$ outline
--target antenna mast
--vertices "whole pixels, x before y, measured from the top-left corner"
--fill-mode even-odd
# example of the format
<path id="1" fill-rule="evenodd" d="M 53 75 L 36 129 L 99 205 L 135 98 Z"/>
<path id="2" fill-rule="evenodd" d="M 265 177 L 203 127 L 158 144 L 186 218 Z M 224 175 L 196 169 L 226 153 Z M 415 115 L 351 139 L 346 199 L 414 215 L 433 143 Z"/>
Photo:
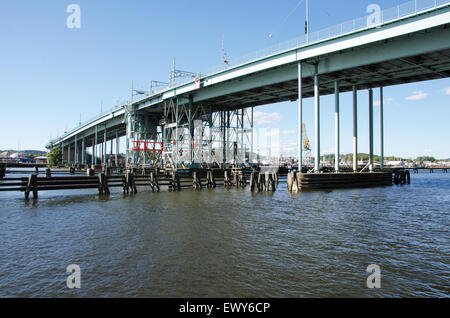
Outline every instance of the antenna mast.
<path id="1" fill-rule="evenodd" d="M 306 0 L 306 17 L 305 26 L 306 42 L 308 45 L 309 41 L 309 0 Z"/>
<path id="2" fill-rule="evenodd" d="M 227 65 L 229 65 L 229 60 L 228 62 L 226 51 L 225 53 L 224 42 L 224 35 L 222 35 L 222 62 Z"/>

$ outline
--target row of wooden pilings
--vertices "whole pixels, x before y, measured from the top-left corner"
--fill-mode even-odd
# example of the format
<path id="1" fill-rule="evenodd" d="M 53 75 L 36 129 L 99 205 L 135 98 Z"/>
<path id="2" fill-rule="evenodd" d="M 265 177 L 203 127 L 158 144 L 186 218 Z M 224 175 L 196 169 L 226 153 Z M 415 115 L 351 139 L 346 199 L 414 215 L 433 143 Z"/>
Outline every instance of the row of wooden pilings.
<path id="1" fill-rule="evenodd" d="M 288 191 L 291 192 L 295 193 L 300 191 L 300 185 L 298 181 L 297 174 L 295 171 L 292 171 L 288 173 L 287 178 L 287 183 Z"/>
<path id="2" fill-rule="evenodd" d="M 252 171 L 249 176 L 249 180 L 247 180 L 247 176 L 244 170 L 234 169 L 223 171 L 223 176 L 218 175 L 212 170 L 207 170 L 205 177 L 200 171 L 194 170 L 192 173 L 192 187 L 195 189 L 201 189 L 205 187 L 208 189 L 213 189 L 222 184 L 225 188 L 229 189 L 233 187 L 240 189 L 245 189 L 249 185 L 250 192 L 259 191 L 275 192 L 278 184 L 278 173 L 261 173 Z M 183 188 L 180 174 L 176 172 L 172 173 L 169 187 L 169 191 L 178 191 Z"/>
<path id="3" fill-rule="evenodd" d="M 397 185 L 405 184 L 409 184 L 411 183 L 410 172 L 407 170 L 403 171 L 394 171 L 394 184 Z"/>
<path id="4" fill-rule="evenodd" d="M 259 191 L 263 191 L 272 192 L 276 191 L 279 181 L 279 177 L 277 173 L 261 173 L 254 171 L 247 175 L 243 169 L 230 169 L 226 170 L 193 170 L 188 172 L 168 171 L 161 172 L 157 170 L 145 171 L 132 170 L 127 172 L 121 176 L 108 175 L 104 173 L 99 173 L 99 194 L 109 194 L 109 187 L 112 186 L 118 187 L 121 181 L 123 188 L 123 192 L 127 194 L 132 193 L 137 193 L 137 186 L 150 186 L 151 192 L 159 192 L 162 186 L 167 186 L 168 191 L 180 191 L 184 188 L 202 189 L 204 188 L 213 189 L 219 186 L 223 186 L 228 189 L 235 187 L 243 190 L 248 184 L 250 192 Z"/>
<path id="5" fill-rule="evenodd" d="M 444 173 L 448 173 L 448 169 L 446 168 L 422 168 L 424 169 L 419 169 L 422 170 L 429 170 L 429 173 L 432 174 L 436 171 L 437 171 L 441 170 L 443 174 Z M 418 174 L 419 172 L 419 170 L 418 168 L 416 168 L 412 169 L 412 170 L 414 174 Z"/>

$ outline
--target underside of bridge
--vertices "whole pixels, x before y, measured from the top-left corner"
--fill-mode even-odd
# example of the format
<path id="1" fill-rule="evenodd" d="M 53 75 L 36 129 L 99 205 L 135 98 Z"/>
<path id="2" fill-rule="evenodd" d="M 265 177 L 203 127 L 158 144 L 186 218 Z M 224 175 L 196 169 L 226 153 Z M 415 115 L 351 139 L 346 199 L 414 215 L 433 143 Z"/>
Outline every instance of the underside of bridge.
<path id="1" fill-rule="evenodd" d="M 195 167 L 205 164 L 237 165 L 259 161 L 254 155 L 261 152 L 254 144 L 255 133 L 253 119 L 253 107 L 288 101 L 299 101 L 299 140 L 303 142 L 302 119 L 302 99 L 314 97 L 315 111 L 315 170 L 319 171 L 320 153 L 320 96 L 332 94 L 336 95 L 336 170 L 339 171 L 339 93 L 352 91 L 354 98 L 354 167 L 356 171 L 357 137 L 357 111 L 356 98 L 358 90 L 369 89 L 370 135 L 370 146 L 371 164 L 373 164 L 373 94 L 375 88 L 379 88 L 382 100 L 383 87 L 450 77 L 450 48 L 448 42 L 450 34 L 450 22 L 439 26 L 382 40 L 355 45 L 349 48 L 302 58 L 300 48 L 294 61 L 229 78 L 216 84 L 177 94 L 142 107 L 138 103 L 124 107 L 123 120 L 109 127 L 98 125 L 86 133 L 60 145 L 66 149 L 67 162 L 98 163 L 97 156 L 101 153 L 100 162 L 107 164 L 106 143 L 111 141 L 111 152 L 113 140 L 126 135 L 126 164 L 130 166 L 140 166 L 151 162 L 160 166 L 180 168 Z M 305 50 L 313 50 L 317 47 L 339 43 L 339 38 L 326 43 L 309 45 Z M 89 162 L 85 156 L 85 147 L 91 147 L 93 160 Z M 267 148 L 266 135 L 258 137 Z M 303 163 L 302 150 L 299 145 L 299 162 Z M 119 147 L 116 143 L 116 165 Z M 98 151 L 97 144 L 106 144 Z M 383 139 L 383 126 L 380 133 Z M 293 53 L 287 52 L 282 54 L 288 55 Z"/>
<path id="2" fill-rule="evenodd" d="M 343 70 L 327 73 L 320 73 L 320 95 L 334 94 L 334 82 L 339 80 L 340 92 L 347 92 L 352 91 L 354 85 L 359 90 L 380 87 L 446 78 L 450 76 L 450 49 L 446 49 L 425 53 L 417 55 L 391 59 L 380 62 L 363 65 Z M 298 80 L 296 78 L 291 80 L 241 91 L 208 99 L 201 102 L 206 105 L 211 105 L 218 110 L 257 106 L 281 102 L 298 100 Z M 312 76 L 303 79 L 303 98 L 314 97 L 314 80 Z M 323 55 L 310 60 L 301 61 L 305 64 L 327 63 L 328 55 Z M 440 32 L 449 28 L 450 24 L 421 33 L 425 36 L 430 33 Z M 386 41 L 369 45 L 375 48 L 379 48 L 379 54 L 383 56 L 383 45 Z M 292 72 L 296 72 L 297 64 L 283 66 L 279 68 L 293 69 Z M 403 38 L 399 38 L 391 41 L 399 41 Z"/>

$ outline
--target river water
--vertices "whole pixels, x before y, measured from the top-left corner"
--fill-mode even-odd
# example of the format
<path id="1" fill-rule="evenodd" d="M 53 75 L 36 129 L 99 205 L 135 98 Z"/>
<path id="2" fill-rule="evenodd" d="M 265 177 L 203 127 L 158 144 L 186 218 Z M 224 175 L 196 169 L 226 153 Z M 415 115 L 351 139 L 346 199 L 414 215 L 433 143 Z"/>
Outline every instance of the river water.
<path id="1" fill-rule="evenodd" d="M 450 207 L 450 174 L 412 174 L 412 184 L 407 186 L 310 192 L 289 195 L 283 183 L 276 193 L 251 193 L 247 190 L 223 189 L 158 193 L 142 192 L 125 198 L 120 191 L 107 198 L 99 198 L 95 190 L 40 193 L 37 201 L 24 201 L 22 193 L 0 193 L 0 297 L 312 297 L 450 297 L 450 263 L 449 227 Z M 81 289 L 68 289 L 66 267 L 75 263 L 81 268 Z M 368 264 L 378 264 L 381 269 L 381 289 L 367 289 Z"/>

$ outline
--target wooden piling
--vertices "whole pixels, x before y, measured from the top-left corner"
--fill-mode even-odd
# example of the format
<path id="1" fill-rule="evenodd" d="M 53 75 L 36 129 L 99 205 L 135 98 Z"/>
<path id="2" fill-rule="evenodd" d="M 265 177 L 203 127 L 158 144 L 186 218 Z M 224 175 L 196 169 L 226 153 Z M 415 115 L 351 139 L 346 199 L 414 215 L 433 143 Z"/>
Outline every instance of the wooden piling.
<path id="1" fill-rule="evenodd" d="M 293 171 L 292 171 L 288 173 L 287 178 L 287 188 L 289 192 L 292 192 L 293 190 L 293 185 L 295 176 L 295 172 Z"/>
<path id="2" fill-rule="evenodd" d="M 110 193 L 108 186 L 106 177 L 105 173 L 101 173 L 98 175 L 99 181 L 98 186 L 100 196 L 101 195 L 109 195 Z"/>
<path id="3" fill-rule="evenodd" d="M 216 188 L 216 183 L 214 175 L 212 170 L 208 170 L 207 173 L 207 188 L 210 189 Z"/>
<path id="4" fill-rule="evenodd" d="M 170 180 L 169 191 L 179 191 L 181 190 L 181 186 L 180 179 L 178 173 L 174 172 L 173 171 L 172 177 Z"/>
<path id="5" fill-rule="evenodd" d="M 231 188 L 232 184 L 231 178 L 230 177 L 229 172 L 228 170 L 224 170 L 224 186 L 227 188 Z"/>
<path id="6" fill-rule="evenodd" d="M 265 191 L 268 192 L 273 192 L 276 190 L 275 183 L 274 179 L 273 174 L 267 173 L 266 172 L 264 180 L 265 186 Z"/>
<path id="7" fill-rule="evenodd" d="M 259 191 L 263 191 L 264 189 L 264 184 L 263 175 L 260 173 L 258 173 L 257 180 L 257 190 Z"/>
<path id="8" fill-rule="evenodd" d="M 4 165 L 0 165 L 0 179 L 3 179 L 5 177 L 6 173 L 6 169 Z"/>
<path id="9" fill-rule="evenodd" d="M 238 186 L 242 188 L 243 189 L 247 186 L 247 182 L 244 171 L 240 171 L 239 173 L 238 180 Z"/>
<path id="10" fill-rule="evenodd" d="M 231 170 L 231 176 L 232 186 L 236 187 L 237 189 L 239 186 L 239 178 L 238 171 L 234 170 Z"/>
<path id="11" fill-rule="evenodd" d="M 150 184 L 152 192 L 156 192 L 155 191 L 159 192 L 160 190 L 159 184 L 158 183 L 157 172 L 152 172 L 154 171 L 150 172 Z"/>
<path id="12" fill-rule="evenodd" d="M 137 189 L 134 178 L 134 173 L 130 172 L 127 172 L 125 176 L 123 184 L 124 188 L 124 193 L 130 194 L 129 193 L 131 190 L 131 193 L 137 193 Z"/>
<path id="13" fill-rule="evenodd" d="M 197 170 L 194 170 L 192 174 L 193 178 L 193 188 L 196 189 L 202 189 L 202 185 L 201 180 L 198 174 Z"/>
<path id="14" fill-rule="evenodd" d="M 33 174 L 29 176 L 29 177 L 27 185 L 25 192 L 25 198 L 28 199 L 29 197 L 30 192 L 33 192 L 33 198 L 36 199 L 38 198 L 37 181 L 37 175 L 35 174 Z"/>
<path id="15" fill-rule="evenodd" d="M 249 188 L 250 192 L 253 192 L 255 189 L 256 183 L 255 176 L 255 172 L 252 171 L 250 175 L 250 179 Z"/>
<path id="16" fill-rule="evenodd" d="M 295 193 L 299 192 L 299 187 L 298 174 L 294 171 L 290 171 L 292 172 L 289 172 L 287 177 L 288 189 L 289 192 Z"/>

